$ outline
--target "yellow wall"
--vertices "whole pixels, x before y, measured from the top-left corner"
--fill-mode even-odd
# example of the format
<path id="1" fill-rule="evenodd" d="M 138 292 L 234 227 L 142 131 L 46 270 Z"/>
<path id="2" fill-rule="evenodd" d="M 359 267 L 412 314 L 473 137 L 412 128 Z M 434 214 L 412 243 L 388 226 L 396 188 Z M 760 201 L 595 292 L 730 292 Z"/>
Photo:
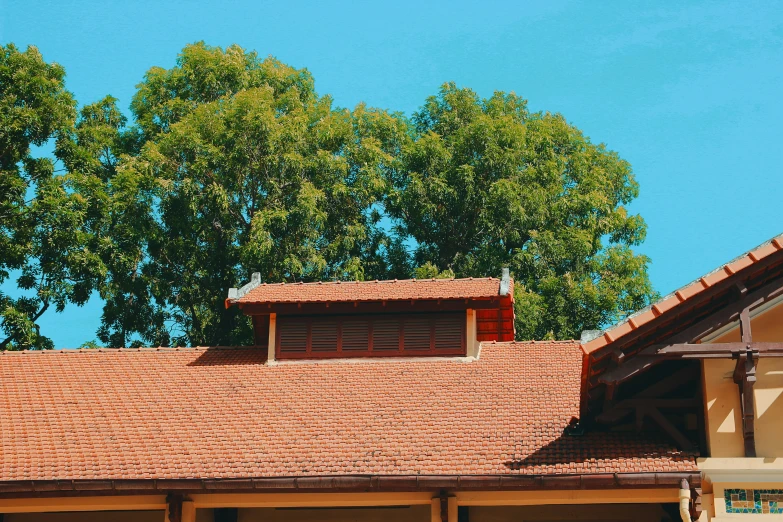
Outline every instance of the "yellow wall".
<path id="1" fill-rule="evenodd" d="M 499 506 L 495 507 L 475 506 L 469 507 L 469 517 L 471 522 L 562 521 L 569 520 L 578 520 L 583 522 L 598 521 L 660 522 L 664 513 L 660 505 L 608 504 L 610 505 L 520 506 Z M 430 506 L 412 506 L 399 508 L 311 509 L 290 509 L 256 508 L 239 509 L 237 522 L 419 522 L 430 522 Z M 211 510 L 197 510 L 197 522 L 212 522 Z"/>
<path id="2" fill-rule="evenodd" d="M 783 304 L 779 304 L 751 318 L 751 328 L 753 340 L 757 342 L 776 342 L 783 341 Z M 741 340 L 738 326 L 711 341 L 712 343 L 727 342 L 738 342 Z"/>
<path id="3" fill-rule="evenodd" d="M 733 382 L 734 360 L 709 359 L 704 361 L 703 368 L 708 437 L 711 457 L 744 457 L 744 447 L 738 386 Z M 757 381 L 754 388 L 755 408 L 755 436 L 757 457 L 779 457 L 783 456 L 783 389 L 783 358 L 760 358 L 757 368 Z"/>
<path id="4" fill-rule="evenodd" d="M 240 509 L 238 513 L 238 522 L 366 522 L 394 522 L 398 521 L 413 522 L 430 522 L 430 506 L 412 506 L 408 507 L 388 508 L 315 509 L 292 509 L 254 508 Z"/>
<path id="5" fill-rule="evenodd" d="M 613 504 L 611 505 L 581 505 L 559 506 L 546 505 L 542 506 L 497 506 L 493 507 L 475 506 L 469 508 L 469 522 L 555 521 L 578 520 L 584 522 L 614 521 L 659 522 L 663 519 L 664 514 L 660 504 L 645 505 L 633 504 Z"/>
<path id="6" fill-rule="evenodd" d="M 41 513 L 30 513 L 6 514 L 3 519 L 3 522 L 112 522 L 163 522 L 164 518 L 164 511 L 96 511 L 94 512 Z"/>
<path id="7" fill-rule="evenodd" d="M 738 387 L 732 379 L 736 361 L 725 359 L 708 359 L 703 361 L 704 392 L 707 415 L 707 433 L 711 457 L 744 457 L 744 448 Z M 761 357 L 757 367 L 757 380 L 754 390 L 756 415 L 755 426 L 756 451 L 758 457 L 774 457 L 783 456 L 783 389 L 783 358 L 767 358 Z M 754 341 L 763 342 L 783 341 L 783 305 L 778 305 L 751 319 L 751 328 Z M 739 341 L 739 329 L 735 329 L 710 342 L 714 343 Z"/>

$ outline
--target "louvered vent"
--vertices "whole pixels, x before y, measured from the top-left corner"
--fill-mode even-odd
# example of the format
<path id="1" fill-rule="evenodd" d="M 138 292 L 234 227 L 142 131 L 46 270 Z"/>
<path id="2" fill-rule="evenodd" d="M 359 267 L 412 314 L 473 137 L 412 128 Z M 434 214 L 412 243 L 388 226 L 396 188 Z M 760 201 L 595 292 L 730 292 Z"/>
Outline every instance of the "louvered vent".
<path id="1" fill-rule="evenodd" d="M 399 318 L 376 318 L 373 323 L 373 339 L 372 350 L 377 352 L 386 351 L 390 351 L 399 352 L 400 322 Z"/>
<path id="2" fill-rule="evenodd" d="M 336 352 L 338 347 L 338 322 L 334 319 L 329 319 L 322 321 L 313 321 L 311 328 L 312 333 L 311 348 L 313 352 Z"/>
<path id="3" fill-rule="evenodd" d="M 342 323 L 342 350 L 348 352 L 367 351 L 369 346 L 370 321 L 365 318 L 363 319 L 345 319 Z"/>
<path id="4" fill-rule="evenodd" d="M 306 353 L 307 349 L 308 329 L 308 322 L 285 321 L 277 323 L 279 341 L 278 345 L 281 353 Z"/>
<path id="5" fill-rule="evenodd" d="M 307 316 L 277 316 L 277 358 L 311 358 L 424 355 L 464 355 L 466 351 L 465 334 L 466 318 L 464 312 L 446 313 L 398 314 Z"/>
<path id="6" fill-rule="evenodd" d="M 465 322 L 462 317 L 455 315 L 439 315 L 434 318 L 434 334 L 435 350 L 448 350 L 457 347 L 462 347 L 465 337 Z"/>
<path id="7" fill-rule="evenodd" d="M 404 324 L 404 330 L 403 334 L 404 342 L 404 350 L 430 350 L 430 343 L 432 335 L 429 316 L 408 317 Z"/>

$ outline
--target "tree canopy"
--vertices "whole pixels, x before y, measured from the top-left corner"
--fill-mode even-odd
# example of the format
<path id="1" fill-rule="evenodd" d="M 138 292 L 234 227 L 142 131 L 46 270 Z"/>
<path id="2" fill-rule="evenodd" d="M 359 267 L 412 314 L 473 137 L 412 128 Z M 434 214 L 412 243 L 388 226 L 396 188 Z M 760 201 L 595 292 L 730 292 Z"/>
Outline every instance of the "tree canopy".
<path id="1" fill-rule="evenodd" d="M 16 299 L 0 294 L 4 348 L 47 348 L 52 344 L 39 334 L 36 321 L 51 303 L 59 311 L 68 303 L 83 304 L 95 289 L 105 302 L 98 337 L 106 346 L 151 345 L 245 344 L 251 341 L 249 322 L 234 309 L 224 307 L 225 292 L 259 271 L 264 282 L 498 275 L 508 265 L 516 281 L 517 330 L 519 338 L 572 338 L 582 329 L 599 327 L 647 304 L 654 294 L 646 273 L 648 260 L 631 250 L 645 238 L 644 221 L 624 208 L 639 191 L 628 163 L 602 145 L 594 144 L 560 115 L 528 112 L 526 101 L 512 93 L 497 93 L 484 100 L 472 91 L 447 83 L 411 117 L 359 104 L 351 110 L 335 106 L 330 96 L 317 94 L 311 73 L 233 46 L 223 49 L 200 43 L 186 46 L 171 69 L 151 68 L 137 87 L 128 119 L 111 95 L 78 111 L 72 97 L 64 88 L 62 67 L 45 63 L 33 47 L 22 53 L 12 46 L 5 47 L 0 66 L 1 169 L 0 282 L 18 273 L 17 286 L 29 293 Z M 56 141 L 53 158 L 33 159 L 30 147 Z M 62 174 L 55 173 L 54 160 L 62 164 Z"/>
<path id="2" fill-rule="evenodd" d="M 630 250 L 645 239 L 645 223 L 639 215 L 629 215 L 625 206 L 639 193 L 629 164 L 601 145 L 594 144 L 560 115 L 528 112 L 526 101 L 513 93 L 496 92 L 489 99 L 480 99 L 474 91 L 446 83 L 413 117 L 414 136 L 400 157 L 400 167 L 391 173 L 392 189 L 386 199 L 388 212 L 398 222 L 401 233 L 415 240 L 415 264 L 432 263 L 439 270 L 449 269 L 458 276 L 481 276 L 499 274 L 501 267 L 509 266 L 516 283 L 516 335 L 522 339 L 578 338 L 579 332 L 612 322 L 648 304 L 654 293 L 646 273 L 648 259 Z"/>
<path id="3" fill-rule="evenodd" d="M 30 47 L 23 53 L 12 44 L 0 47 L 0 285 L 14 275 L 17 289 L 14 294 L 0 291 L 0 349 L 31 348 L 52 348 L 52 341 L 41 333 L 37 321 L 51 307 L 61 312 L 68 303 L 83 304 L 102 279 L 101 265 L 87 246 L 89 238 L 83 227 L 88 202 L 77 192 L 73 190 L 71 177 L 55 166 L 62 156 L 60 148 L 68 138 L 76 113 L 74 98 L 64 87 L 64 69 L 59 65 L 46 63 L 36 48 Z M 56 148 L 52 157 L 40 156 L 35 148 L 48 148 Z"/>

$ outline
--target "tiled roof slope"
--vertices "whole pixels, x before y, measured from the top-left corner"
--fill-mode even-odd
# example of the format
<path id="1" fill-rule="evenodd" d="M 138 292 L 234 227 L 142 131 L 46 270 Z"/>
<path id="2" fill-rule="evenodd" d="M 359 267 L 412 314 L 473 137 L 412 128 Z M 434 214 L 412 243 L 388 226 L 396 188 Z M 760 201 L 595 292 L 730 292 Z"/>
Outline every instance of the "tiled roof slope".
<path id="1" fill-rule="evenodd" d="M 394 475 L 547 474 L 696 470 L 694 460 L 662 442 L 624 435 L 563 436 L 563 429 L 578 412 L 582 355 L 577 342 L 485 343 L 480 360 L 472 362 L 443 359 L 263 365 L 265 354 L 252 348 L 96 350 L 0 354 L 0 481 L 105 479 L 228 478 L 362 474 Z"/>
<path id="2" fill-rule="evenodd" d="M 783 250 L 783 235 L 780 235 L 741 255 L 711 272 L 659 300 L 659 301 L 605 330 L 599 336 L 583 345 L 583 349 L 586 354 L 590 354 L 629 334 L 643 325 L 662 315 L 736 273 L 753 265 Z"/>
<path id="3" fill-rule="evenodd" d="M 261 284 L 239 299 L 238 303 L 326 302 L 359 301 L 445 299 L 485 299 L 499 296 L 500 278 L 465 278 L 463 279 L 440 279 L 337 282 L 291 283 Z M 509 289 L 509 296 L 513 294 L 513 289 Z"/>

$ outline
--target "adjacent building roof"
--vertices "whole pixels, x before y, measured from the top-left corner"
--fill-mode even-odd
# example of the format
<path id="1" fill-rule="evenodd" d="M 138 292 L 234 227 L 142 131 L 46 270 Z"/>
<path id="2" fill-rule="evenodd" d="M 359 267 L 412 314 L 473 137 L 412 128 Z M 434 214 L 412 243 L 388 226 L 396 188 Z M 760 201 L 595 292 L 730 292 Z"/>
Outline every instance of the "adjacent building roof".
<path id="1" fill-rule="evenodd" d="M 242 304 L 255 303 L 355 302 L 360 301 L 464 299 L 489 299 L 503 296 L 509 300 L 514 293 L 511 287 L 501 295 L 501 279 L 493 278 L 466 278 L 462 279 L 421 279 L 374 281 L 295 283 L 259 284 L 237 299 L 230 301 Z"/>
<path id="2" fill-rule="evenodd" d="M 365 475 L 507 475 L 637 472 L 691 472 L 697 469 L 693 457 L 678 451 L 667 442 L 633 433 L 566 435 L 564 430 L 579 412 L 582 354 L 578 342 L 483 343 L 480 359 L 469 363 L 455 359 L 384 360 L 282 363 L 276 366 L 265 365 L 266 354 L 254 348 L 113 349 L 1 353 L 0 361 L 0 482 L 63 480 L 236 479 L 258 477 Z M 445 288 L 429 281 L 401 284 L 424 289 Z M 362 288 L 373 284 L 328 284 L 320 288 Z M 495 286 L 498 280 L 469 280 L 463 284 Z M 434 289 L 429 295 L 450 295 Z M 396 289 L 399 282 L 382 286 Z"/>
<path id="3" fill-rule="evenodd" d="M 765 270 L 761 265 L 768 264 L 772 256 L 777 256 L 779 252 L 783 251 L 783 234 L 772 239 L 745 253 L 685 286 L 666 296 L 657 302 L 603 331 L 595 338 L 583 344 L 583 349 L 586 354 L 591 354 L 607 346 L 636 331 L 643 326 L 657 319 L 661 322 L 666 318 L 660 316 L 675 314 L 703 296 L 706 291 L 713 288 L 741 271 L 752 272 L 756 267 Z"/>

